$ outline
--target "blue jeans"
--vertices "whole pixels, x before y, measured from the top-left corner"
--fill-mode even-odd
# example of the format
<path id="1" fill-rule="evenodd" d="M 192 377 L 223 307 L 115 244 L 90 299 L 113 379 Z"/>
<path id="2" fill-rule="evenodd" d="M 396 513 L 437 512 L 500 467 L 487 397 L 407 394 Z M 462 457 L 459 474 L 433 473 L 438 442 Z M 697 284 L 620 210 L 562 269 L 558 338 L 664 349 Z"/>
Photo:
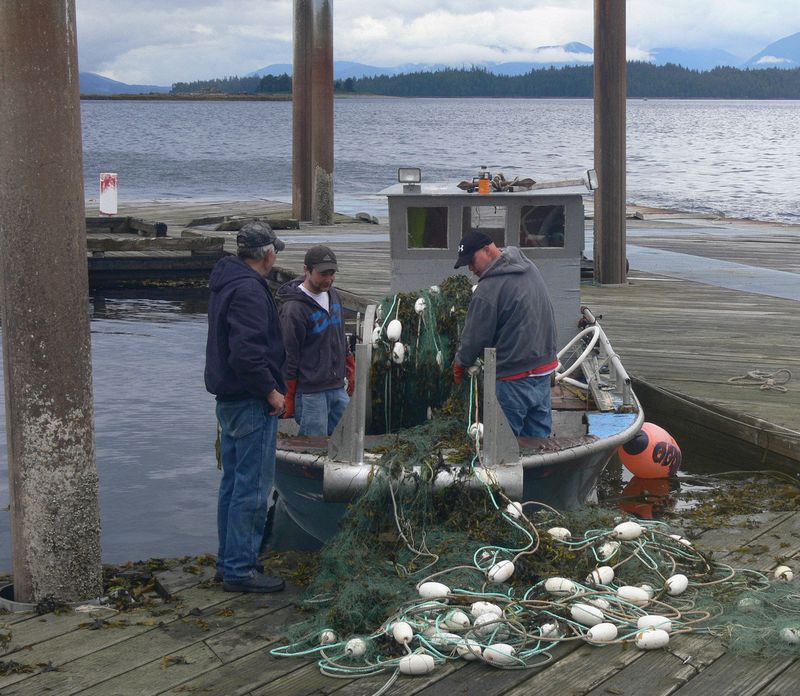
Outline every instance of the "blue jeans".
<path id="1" fill-rule="evenodd" d="M 274 488 L 277 427 L 278 417 L 269 415 L 270 407 L 266 399 L 252 399 L 227 402 L 217 402 L 216 413 L 221 430 L 221 458 L 223 474 L 219 490 L 217 515 L 219 546 L 217 566 L 227 580 L 245 578 L 255 570 L 264 533 L 269 501 Z"/>
<path id="2" fill-rule="evenodd" d="M 501 380 L 496 380 L 496 392 L 498 401 L 515 435 L 527 437 L 549 437 L 552 430 L 552 418 L 550 385 L 551 377 L 549 374 L 507 381 Z"/>
<path id="3" fill-rule="evenodd" d="M 295 419 L 299 426 L 299 436 L 320 436 L 331 435 L 342 416 L 349 401 L 349 396 L 344 388 L 339 388 L 313 393 L 297 394 L 295 398 Z"/>

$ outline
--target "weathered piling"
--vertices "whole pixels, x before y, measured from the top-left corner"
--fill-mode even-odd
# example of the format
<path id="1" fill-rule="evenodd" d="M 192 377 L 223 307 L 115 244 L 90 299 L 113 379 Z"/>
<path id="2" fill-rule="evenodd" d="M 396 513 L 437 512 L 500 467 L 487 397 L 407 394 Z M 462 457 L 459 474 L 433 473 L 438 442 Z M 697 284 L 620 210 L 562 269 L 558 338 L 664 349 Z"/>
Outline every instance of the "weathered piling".
<path id="1" fill-rule="evenodd" d="M 594 119 L 595 165 L 600 185 L 595 197 L 595 228 L 594 261 L 595 277 L 601 285 L 618 285 L 626 283 L 626 223 L 625 212 L 626 190 L 626 21 L 625 2 L 618 0 L 595 0 L 594 51 Z"/>
<path id="2" fill-rule="evenodd" d="M 37 602 L 49 596 L 64 601 L 77 601 L 101 594 L 100 537 L 97 472 L 95 468 L 81 134 L 74 0 L 33 0 L 24 3 L 0 2 L 0 196 L 0 301 L 2 312 L 15 600 Z"/>
<path id="3" fill-rule="evenodd" d="M 312 182 L 310 162 L 311 158 L 311 43 L 312 37 L 311 0 L 294 0 L 294 30 L 292 96 L 293 120 L 292 178 L 292 189 L 293 217 L 306 221 L 311 219 Z"/>

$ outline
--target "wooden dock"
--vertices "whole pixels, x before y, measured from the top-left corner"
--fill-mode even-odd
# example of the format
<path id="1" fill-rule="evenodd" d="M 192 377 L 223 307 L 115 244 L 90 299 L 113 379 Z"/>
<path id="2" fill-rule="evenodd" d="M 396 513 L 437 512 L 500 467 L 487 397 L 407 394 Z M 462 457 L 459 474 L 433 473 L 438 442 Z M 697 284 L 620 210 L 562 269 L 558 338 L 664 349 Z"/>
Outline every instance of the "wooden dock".
<path id="1" fill-rule="evenodd" d="M 336 679 L 321 675 L 313 659 L 272 657 L 269 650 L 281 644 L 286 627 L 302 619 L 295 607 L 301 593 L 295 585 L 278 595 L 247 595 L 227 593 L 208 580 L 213 568 L 189 564 L 157 575 L 157 591 L 149 591 L 150 606 L 117 614 L 105 609 L 91 615 L 71 610 L 61 613 L 0 615 L 0 692 L 5 696 L 41 695 L 122 696 L 166 694 L 203 694 L 209 696 L 310 696 L 320 694 L 340 696 L 368 696 L 378 691 L 392 674 L 360 679 Z M 796 657 L 745 657 L 728 654 L 720 641 L 704 634 L 675 635 L 666 649 L 646 652 L 625 644 L 598 647 L 570 642 L 552 650 L 552 661 L 540 669 L 500 671 L 484 663 L 451 662 L 422 677 L 401 677 L 387 693 L 391 696 L 458 694 L 466 696 L 540 696 L 619 695 L 640 696 L 795 696 L 800 678 L 800 650 Z M 800 551 L 800 512 L 768 512 L 728 520 L 724 527 L 707 530 L 692 541 L 697 549 L 715 551 L 715 559 L 740 567 L 768 571 L 779 557 L 797 559 Z"/>

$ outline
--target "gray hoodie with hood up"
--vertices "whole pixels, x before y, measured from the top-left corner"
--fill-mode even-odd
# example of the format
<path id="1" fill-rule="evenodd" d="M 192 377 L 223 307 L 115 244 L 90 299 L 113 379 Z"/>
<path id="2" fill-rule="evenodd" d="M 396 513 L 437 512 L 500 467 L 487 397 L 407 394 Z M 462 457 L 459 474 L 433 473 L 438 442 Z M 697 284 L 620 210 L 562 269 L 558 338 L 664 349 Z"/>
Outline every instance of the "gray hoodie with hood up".
<path id="1" fill-rule="evenodd" d="M 496 347 L 497 378 L 511 376 L 548 364 L 556 358 L 556 333 L 553 307 L 544 281 L 537 267 L 516 247 L 509 246 L 504 249 L 500 257 L 484 271 L 471 300 L 455 361 L 468 368 L 479 358 L 483 358 L 484 347 Z"/>

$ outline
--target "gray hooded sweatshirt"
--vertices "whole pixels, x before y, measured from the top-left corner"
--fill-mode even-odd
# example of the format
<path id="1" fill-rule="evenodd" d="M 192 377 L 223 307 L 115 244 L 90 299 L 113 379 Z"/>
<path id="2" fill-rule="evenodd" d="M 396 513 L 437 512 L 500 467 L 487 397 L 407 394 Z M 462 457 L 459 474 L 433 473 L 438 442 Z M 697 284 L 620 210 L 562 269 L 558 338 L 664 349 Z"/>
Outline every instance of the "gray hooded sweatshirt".
<path id="1" fill-rule="evenodd" d="M 497 377 L 512 376 L 547 364 L 555 360 L 557 351 L 554 312 L 545 283 L 537 267 L 516 247 L 509 246 L 504 249 L 501 255 L 481 276 L 470 303 L 455 362 L 467 367 L 471 366 L 478 357 L 483 358 L 484 347 L 496 347 Z"/>

